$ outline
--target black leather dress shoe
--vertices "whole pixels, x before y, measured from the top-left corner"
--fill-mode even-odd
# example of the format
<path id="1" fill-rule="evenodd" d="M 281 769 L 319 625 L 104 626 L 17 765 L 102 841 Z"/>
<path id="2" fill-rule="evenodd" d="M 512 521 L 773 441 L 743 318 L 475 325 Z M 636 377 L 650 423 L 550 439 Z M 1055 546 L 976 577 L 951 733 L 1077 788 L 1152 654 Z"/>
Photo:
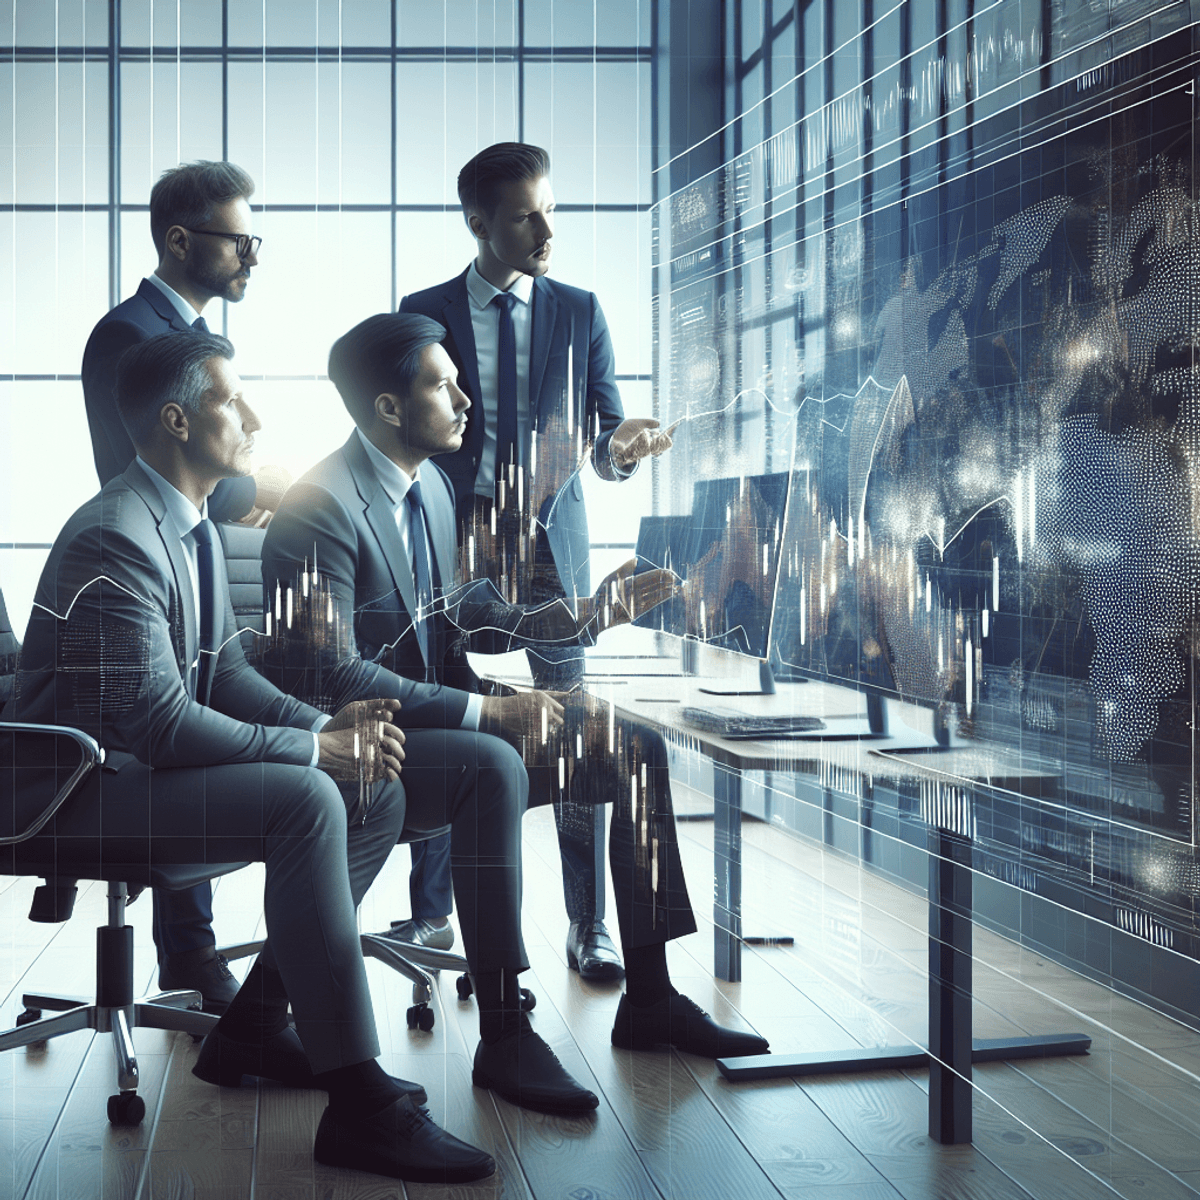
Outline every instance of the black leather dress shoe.
<path id="1" fill-rule="evenodd" d="M 472 1081 L 475 1086 L 489 1088 L 514 1105 L 554 1115 L 577 1116 L 592 1112 L 599 1104 L 598 1096 L 582 1087 L 569 1075 L 548 1045 L 533 1031 L 526 1016 L 522 1013 L 519 1025 L 492 1044 L 480 1043 L 475 1053 Z"/>
<path id="2" fill-rule="evenodd" d="M 214 1029 L 206 1036 L 192 1073 L 205 1082 L 224 1087 L 239 1087 L 246 1076 L 268 1078 L 289 1087 L 319 1089 L 295 1028 L 288 1028 L 260 1042 L 241 1042 L 227 1037 L 219 1029 Z M 418 1105 L 425 1104 L 428 1098 L 424 1087 L 418 1083 L 392 1077 L 394 1083 Z"/>
<path id="3" fill-rule="evenodd" d="M 326 1165 L 367 1171 L 406 1181 L 449 1184 L 470 1182 L 488 1177 L 495 1172 L 496 1164 L 490 1155 L 458 1139 L 436 1125 L 425 1111 L 414 1105 L 410 1098 L 403 1097 L 372 1117 L 339 1117 L 327 1106 L 319 1124 L 314 1149 L 315 1160 Z"/>
<path id="4" fill-rule="evenodd" d="M 374 936 L 400 942 L 419 945 L 438 950 L 451 950 L 455 943 L 455 935 L 453 927 L 446 921 L 440 925 L 435 925 L 432 921 L 425 919 L 393 921 L 389 929 Z"/>
<path id="5" fill-rule="evenodd" d="M 629 1003 L 627 995 L 621 997 L 611 1038 L 613 1046 L 624 1049 L 650 1050 L 672 1046 L 679 1050 L 710 1058 L 743 1056 L 768 1053 L 769 1043 L 759 1035 L 721 1027 L 703 1010 L 686 996 L 674 993 L 656 1004 L 645 1008 L 636 1007 Z"/>
<path id="6" fill-rule="evenodd" d="M 220 1015 L 225 1012 L 239 988 L 238 982 L 229 970 L 227 960 L 217 952 L 215 946 L 207 946 L 191 951 L 167 955 L 160 964 L 159 986 L 163 991 L 178 990 L 194 990 L 202 994 L 203 1012 Z"/>
<path id="7" fill-rule="evenodd" d="M 578 971 L 582 979 L 595 983 L 606 983 L 617 982 L 624 978 L 625 972 L 620 956 L 602 920 L 593 918 L 585 921 L 571 922 L 566 945 L 567 962 L 570 968 Z"/>

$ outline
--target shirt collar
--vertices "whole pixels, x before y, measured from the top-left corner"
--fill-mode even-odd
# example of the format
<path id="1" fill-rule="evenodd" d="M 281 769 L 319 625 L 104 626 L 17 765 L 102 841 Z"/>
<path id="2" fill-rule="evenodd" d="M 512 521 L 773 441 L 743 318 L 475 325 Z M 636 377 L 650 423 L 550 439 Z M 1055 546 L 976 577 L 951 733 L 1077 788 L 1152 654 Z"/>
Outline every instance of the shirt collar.
<path id="1" fill-rule="evenodd" d="M 190 327 L 201 314 L 186 300 L 154 273 L 146 278 L 154 286 L 168 299 L 176 310 L 182 321 Z"/>
<path id="2" fill-rule="evenodd" d="M 168 514 L 179 531 L 181 538 L 187 535 L 199 522 L 207 517 L 207 499 L 205 499 L 202 510 L 198 510 L 191 501 L 138 455 L 135 460 L 158 490 Z"/>
<path id="3" fill-rule="evenodd" d="M 408 492 L 419 475 L 411 477 L 381 451 L 356 427 L 355 431 L 374 469 L 376 477 L 397 510 L 404 501 Z"/>
<path id="4" fill-rule="evenodd" d="M 467 272 L 466 285 L 471 302 L 478 308 L 485 308 L 498 295 L 502 294 L 501 290 L 495 287 L 480 274 L 473 260 Z M 507 291 L 522 303 L 528 305 L 531 299 L 534 281 L 531 276 L 520 274 L 517 279 Z"/>

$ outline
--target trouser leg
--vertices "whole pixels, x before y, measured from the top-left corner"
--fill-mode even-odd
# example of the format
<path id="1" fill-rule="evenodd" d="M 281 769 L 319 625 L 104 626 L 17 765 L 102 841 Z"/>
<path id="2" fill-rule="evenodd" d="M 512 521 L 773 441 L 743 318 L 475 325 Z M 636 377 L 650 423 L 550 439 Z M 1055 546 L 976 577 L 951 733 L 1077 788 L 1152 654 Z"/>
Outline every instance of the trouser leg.
<path id="1" fill-rule="evenodd" d="M 403 789 L 384 788 L 369 811 L 367 824 L 348 836 L 346 807 L 334 781 L 315 769 L 277 764 L 254 764 L 154 770 L 132 761 L 115 772 L 102 771 L 58 814 L 47 831 L 59 862 L 94 861 L 98 854 L 117 871 L 121 863 L 161 865 L 261 861 L 266 865 L 265 907 L 269 939 L 264 955 L 282 977 L 311 1066 L 318 1072 L 374 1058 L 379 1052 L 354 907 L 399 835 L 403 820 Z"/>
<path id="2" fill-rule="evenodd" d="M 636 947 L 669 941 L 697 930 L 680 861 L 665 744 L 658 732 L 634 722 L 616 719 L 610 748 L 607 721 L 600 721 L 592 705 L 568 704 L 562 746 L 569 753 L 583 743 L 584 755 L 573 760 L 566 774 L 568 791 L 579 805 L 612 804 L 609 855 L 613 884 L 613 901 L 624 947 Z M 558 763 L 529 767 L 533 804 L 546 803 L 558 796 Z"/>
<path id="3" fill-rule="evenodd" d="M 415 920 L 431 920 L 448 917 L 453 910 L 451 867 L 451 840 L 449 834 L 410 844 L 412 865 L 409 878 L 410 916 Z"/>
<path id="4" fill-rule="evenodd" d="M 206 882 L 192 888 L 179 891 L 152 888 L 153 922 L 153 939 L 157 949 L 159 962 L 169 954 L 180 954 L 214 945 L 212 900 L 213 892 L 211 882 Z"/>
<path id="5" fill-rule="evenodd" d="M 408 802 L 404 833 L 411 834 L 451 825 L 451 865 L 454 893 L 465 954 L 472 970 L 524 970 L 528 966 L 520 926 L 521 886 L 520 820 L 528 799 L 528 779 L 519 755 L 502 739 L 467 730 L 408 730 L 406 736 L 403 776 Z"/>
<path id="6" fill-rule="evenodd" d="M 568 789 L 554 801 L 554 814 L 561 859 L 565 907 L 570 921 L 584 921 L 605 916 L 604 841 L 604 822 L 591 803 L 579 799 Z M 546 690 L 569 692 L 581 683 L 584 662 L 582 646 L 536 646 L 526 651 L 535 687 Z"/>

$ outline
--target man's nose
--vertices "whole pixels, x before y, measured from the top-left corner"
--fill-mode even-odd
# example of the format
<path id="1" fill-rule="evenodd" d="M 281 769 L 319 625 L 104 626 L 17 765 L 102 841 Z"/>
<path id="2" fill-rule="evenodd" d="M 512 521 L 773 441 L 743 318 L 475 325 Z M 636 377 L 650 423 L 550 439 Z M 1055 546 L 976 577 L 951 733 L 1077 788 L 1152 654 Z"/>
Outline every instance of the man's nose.
<path id="1" fill-rule="evenodd" d="M 245 257 L 241 260 L 244 266 L 251 267 L 258 265 L 258 258 L 257 254 L 254 250 L 250 250 Z"/>
<path id="2" fill-rule="evenodd" d="M 453 405 L 453 409 L 456 413 L 460 413 L 464 412 L 471 407 L 471 401 L 469 396 L 456 384 L 452 384 Z"/>
<path id="3" fill-rule="evenodd" d="M 253 409 L 243 400 L 240 402 L 242 411 L 242 427 L 244 432 L 248 434 L 253 434 L 262 428 L 262 423 Z"/>

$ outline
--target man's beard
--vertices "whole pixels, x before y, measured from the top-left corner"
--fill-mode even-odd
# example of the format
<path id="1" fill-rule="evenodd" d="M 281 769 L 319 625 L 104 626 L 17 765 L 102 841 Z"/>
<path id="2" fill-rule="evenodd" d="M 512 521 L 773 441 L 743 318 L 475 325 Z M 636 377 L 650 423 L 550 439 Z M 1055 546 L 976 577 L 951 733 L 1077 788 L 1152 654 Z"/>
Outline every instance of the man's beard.
<path id="1" fill-rule="evenodd" d="M 241 267 L 233 276 L 201 263 L 190 261 L 186 265 L 186 276 L 192 284 L 208 293 L 213 297 L 236 303 L 244 297 L 244 288 L 238 291 L 234 286 L 235 282 L 242 277 L 247 268 Z"/>

